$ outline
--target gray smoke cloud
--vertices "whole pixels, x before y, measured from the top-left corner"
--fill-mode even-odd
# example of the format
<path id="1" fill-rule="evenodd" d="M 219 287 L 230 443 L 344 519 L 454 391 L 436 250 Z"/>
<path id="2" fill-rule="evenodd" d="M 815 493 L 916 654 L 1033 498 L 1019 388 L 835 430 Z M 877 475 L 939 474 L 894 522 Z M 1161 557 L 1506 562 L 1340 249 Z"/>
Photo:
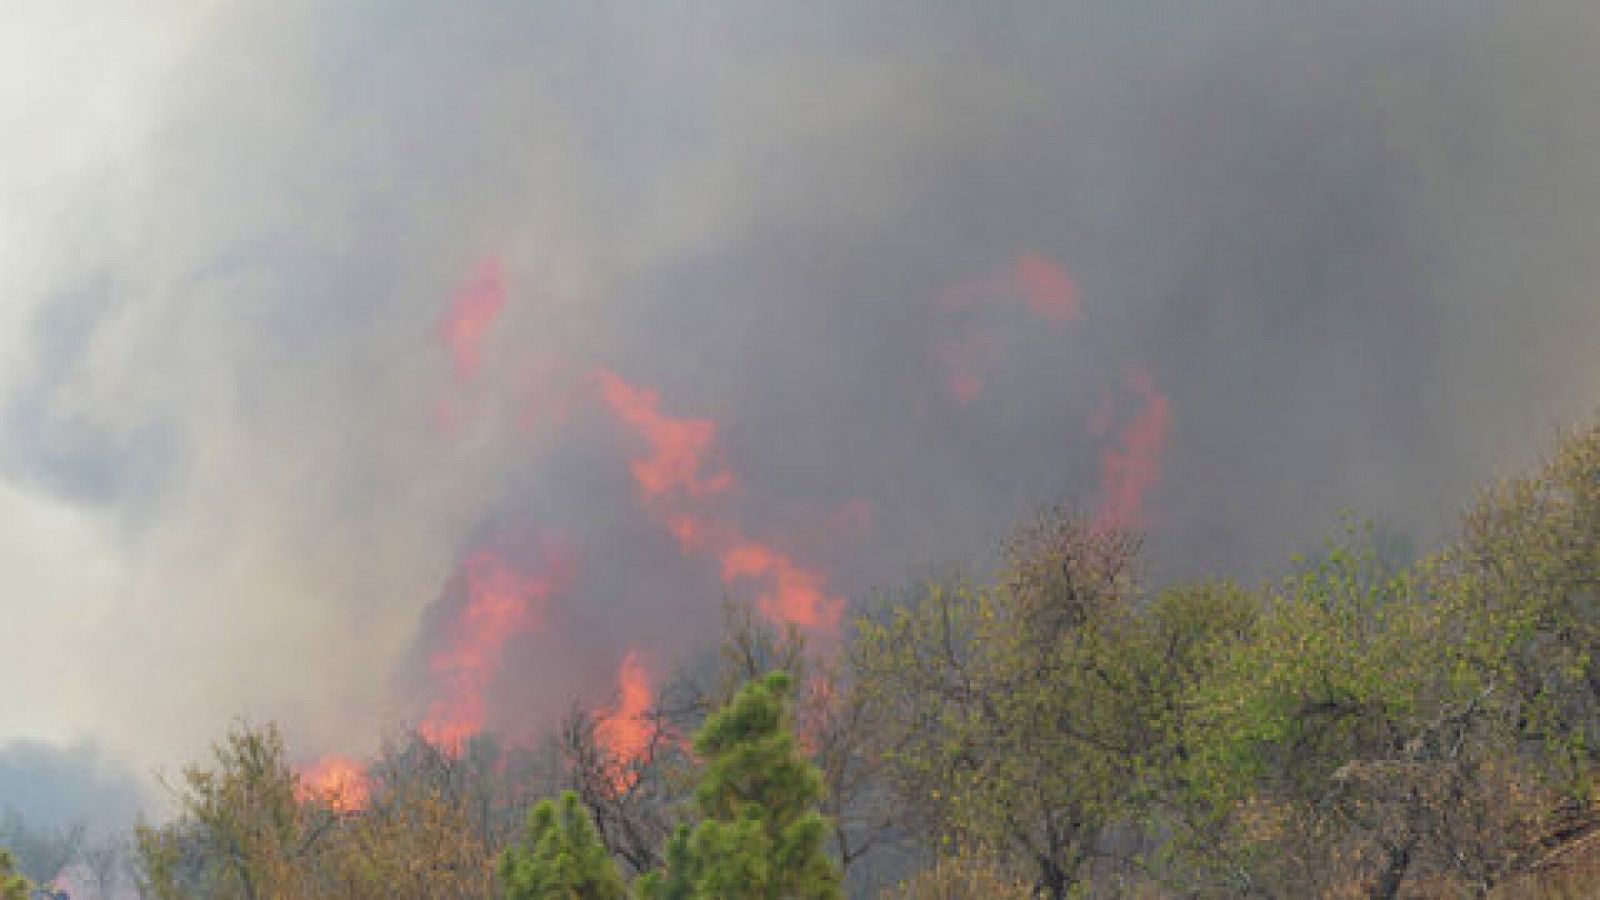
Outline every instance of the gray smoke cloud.
<path id="1" fill-rule="evenodd" d="M 623 649 L 640 645 L 658 673 L 713 632 L 722 584 L 712 561 L 684 555 L 640 503 L 627 467 L 640 448 L 593 397 L 595 366 L 660 391 L 663 412 L 717 420 L 740 527 L 829 572 L 834 591 L 855 596 L 954 560 L 981 565 L 1013 521 L 1054 500 L 1097 501 L 1105 441 L 1090 426 L 1108 396 L 1120 423 L 1138 413 L 1138 371 L 1170 399 L 1171 425 L 1148 508 L 1153 579 L 1270 572 L 1352 508 L 1428 541 L 1442 532 L 1472 482 L 1523 463 L 1600 397 L 1600 219 L 1600 12 L 1578 0 L 1269 3 L 1215 0 L 1183 5 L 721 4 L 21 4 L 0 12 L 0 109 L 9 136 L 0 161 L 0 573 L 10 645 L 0 656 L 0 738 L 93 739 L 132 773 L 175 768 L 237 715 L 279 720 L 306 751 L 363 750 L 385 725 L 421 717 L 429 697 L 428 663 L 462 602 L 461 561 L 486 544 L 535 560 L 541 540 L 570 550 L 575 570 L 541 630 L 512 636 L 490 697 L 494 725 L 534 728 L 578 697 L 603 700 Z M 438 329 L 453 296 L 492 258 L 508 287 L 475 379 L 458 380 Z M 1030 253 L 1072 274 L 1083 314 L 1065 325 L 1035 314 L 1004 274 Z M 982 380 L 968 403 L 951 394 L 954 364 Z"/>
<path id="2" fill-rule="evenodd" d="M 105 827 L 129 827 L 149 799 L 142 783 L 116 762 L 107 759 L 99 748 L 90 743 L 62 746 L 22 740 L 0 746 L 0 796 L 5 796 L 5 805 L 0 810 L 0 829 L 17 824 L 36 829 L 61 829 L 92 822 Z"/>

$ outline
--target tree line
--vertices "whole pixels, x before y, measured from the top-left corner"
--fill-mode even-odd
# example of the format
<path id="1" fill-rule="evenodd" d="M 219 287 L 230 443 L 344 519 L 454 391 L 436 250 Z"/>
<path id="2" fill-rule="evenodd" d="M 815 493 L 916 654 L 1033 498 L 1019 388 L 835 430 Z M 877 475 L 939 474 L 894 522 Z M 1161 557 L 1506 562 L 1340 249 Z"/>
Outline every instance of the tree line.
<path id="1" fill-rule="evenodd" d="M 864 604 L 841 648 L 823 654 L 742 607 L 730 605 L 717 660 L 683 670 L 650 713 L 651 750 L 624 764 L 607 756 L 590 715 L 576 708 L 544 743 L 529 747 L 483 737 L 448 753 L 411 734 L 390 740 L 369 766 L 370 792 L 363 808 L 350 811 L 302 786 L 275 727 L 240 724 L 172 786 L 181 811 L 172 821 L 138 827 L 133 855 L 142 889 L 151 897 L 485 897 L 684 898 L 881 896 L 903 898 L 1564 896 L 1583 877 L 1573 861 L 1600 825 L 1600 427 L 1564 434 L 1540 468 L 1481 488 L 1443 548 L 1418 560 L 1391 553 L 1372 529 L 1352 526 L 1279 582 L 1257 587 L 1221 580 L 1151 590 L 1142 583 L 1140 537 L 1061 510 L 1040 515 L 1013 533 L 997 571 L 979 578 L 952 574 Z"/>

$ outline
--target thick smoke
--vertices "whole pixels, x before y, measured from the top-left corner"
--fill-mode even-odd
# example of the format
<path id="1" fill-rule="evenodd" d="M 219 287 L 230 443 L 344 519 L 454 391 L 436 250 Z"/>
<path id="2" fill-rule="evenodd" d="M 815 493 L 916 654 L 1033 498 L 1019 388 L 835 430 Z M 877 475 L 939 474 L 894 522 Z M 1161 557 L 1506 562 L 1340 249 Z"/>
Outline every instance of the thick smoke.
<path id="1" fill-rule="evenodd" d="M 61 829 L 91 822 L 110 827 L 126 827 L 132 824 L 142 805 L 148 800 L 141 780 L 106 758 L 99 748 L 86 742 L 70 746 L 58 746 L 26 739 L 0 745 L 0 797 L 5 798 L 0 810 L 0 830 L 19 824 L 32 829 Z"/>
<path id="2" fill-rule="evenodd" d="M 1470 483 L 1522 462 L 1600 397 L 1600 94 L 1600 14 L 1591 2 L 1205 2 L 1174 8 L 1103 1 L 1038 8 L 923 4 L 293 4 L 133 5 L 91 30 L 52 3 L 0 12 L 0 111 L 23 137 L 0 152 L 0 519 L 9 647 L 0 656 L 0 737 L 94 738 L 135 772 L 193 757 L 235 715 L 277 720 L 307 750 L 361 753 L 385 724 L 423 721 L 479 663 L 462 664 L 474 556 L 488 551 L 541 591 L 496 608 L 513 633 L 485 644 L 485 725 L 532 731 L 575 700 L 605 703 L 623 660 L 656 678 L 713 634 L 720 597 L 821 576 L 825 599 L 893 586 L 951 560 L 982 565 L 1011 522 L 1063 499 L 1149 528 L 1153 579 L 1269 572 L 1351 508 L 1426 539 L 1441 533 Z M 656 394 L 661 417 L 714 423 L 695 477 L 727 472 L 728 486 L 667 507 L 643 494 L 636 467 L 652 445 L 604 400 L 605 374 Z"/>

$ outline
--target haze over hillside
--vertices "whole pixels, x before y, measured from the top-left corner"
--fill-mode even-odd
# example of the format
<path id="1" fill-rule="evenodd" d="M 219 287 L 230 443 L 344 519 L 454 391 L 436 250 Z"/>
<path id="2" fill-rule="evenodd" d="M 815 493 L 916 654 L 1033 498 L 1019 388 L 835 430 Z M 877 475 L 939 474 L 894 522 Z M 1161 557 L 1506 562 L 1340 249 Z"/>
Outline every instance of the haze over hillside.
<path id="1" fill-rule="evenodd" d="M 1425 546 L 1448 524 L 1474 482 L 1523 463 L 1600 398 L 1600 58 L 1600 7 L 1579 0 L 1259 3 L 1211 0 L 1174 9 L 1109 2 L 959 9 L 939 4 L 351 4 L 22 2 L 0 17 L 0 586 L 8 644 L 0 671 L 0 800 L 39 817 L 130 814 L 130 780 L 196 755 L 232 716 L 277 720 L 310 753 L 360 753 L 396 721 L 446 734 L 540 728 L 576 700 L 604 703 L 629 675 L 654 683 L 704 641 L 729 593 L 826 637 L 853 599 L 957 562 L 982 568 L 1013 521 L 1059 500 L 1148 531 L 1152 578 L 1268 574 L 1352 509 Z M 97 789 L 71 802 L 40 800 L 21 786 L 62 771 Z"/>

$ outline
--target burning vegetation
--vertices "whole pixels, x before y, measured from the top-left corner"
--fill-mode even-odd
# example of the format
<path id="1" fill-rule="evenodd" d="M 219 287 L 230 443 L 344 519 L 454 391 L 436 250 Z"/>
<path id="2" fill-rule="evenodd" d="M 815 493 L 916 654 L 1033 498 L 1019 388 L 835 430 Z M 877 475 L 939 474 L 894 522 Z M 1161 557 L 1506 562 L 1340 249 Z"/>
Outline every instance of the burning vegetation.
<path id="1" fill-rule="evenodd" d="M 1599 387 L 1600 19 L 1591 0 L 1413 4 L 1223 0 L 1160 14 L 1113 0 L 1007 8 L 929 4 L 904 17 L 867 4 L 628 6 L 613 4 L 215 4 L 162 4 L 90 29 L 26 0 L 0 13 L 0 53 L 51 74 L 0 96 L 0 121 L 19 121 L 0 156 L 0 328 L 0 565 L 8 606 L 0 751 L 0 900 L 38 889 L 98 898 L 655 898 L 1516 897 L 1591 891 L 1600 858 L 1600 426 L 1561 432 L 1539 462 L 1539 437 L 1592 411 Z M 1526 474 L 1469 487 L 1513 464 Z"/>
<path id="2" fill-rule="evenodd" d="M 1525 896 L 1583 879 L 1600 816 L 1587 787 L 1600 768 L 1587 737 L 1600 704 L 1589 646 L 1600 542 L 1600 427 L 1565 435 L 1539 472 L 1486 487 L 1446 548 L 1420 560 L 1388 557 L 1370 530 L 1355 528 L 1282 582 L 1253 589 L 1222 580 L 1149 591 L 1139 579 L 1141 540 L 1120 517 L 1051 512 L 1017 529 L 992 577 L 939 579 L 858 607 L 846 633 L 754 604 L 728 606 L 719 663 L 659 680 L 636 649 L 621 658 L 613 701 L 573 712 L 541 741 L 505 741 L 482 727 L 482 675 L 447 678 L 457 714 L 436 716 L 362 763 L 338 756 L 296 769 L 276 728 L 238 727 L 174 787 L 183 811 L 170 825 L 141 827 L 136 858 L 146 886 L 158 896 L 772 896 L 823 897 L 882 890 L 885 896 Z M 520 627 L 553 582 L 474 557 L 462 622 Z M 1148 405 L 1121 432 L 1121 452 L 1137 455 L 1144 431 L 1165 427 Z M 706 480 L 698 464 L 677 464 L 648 500 Z M 712 429 L 669 429 L 705 451 Z"/>
<path id="3" fill-rule="evenodd" d="M 820 565 L 802 561 L 792 539 L 745 523 L 750 493 L 717 418 L 692 414 L 608 367 L 570 358 L 539 369 L 561 383 L 588 387 L 563 398 L 563 427 L 612 442 L 621 515 L 638 516 L 684 564 L 728 590 L 721 661 L 667 661 L 639 634 L 596 670 L 606 686 L 557 722 L 519 722 L 511 658 L 583 635 L 573 600 L 589 587 L 574 539 L 551 529 L 496 525 L 471 544 L 441 597 L 442 625 L 423 634 L 423 682 L 411 726 L 366 758 L 337 752 L 297 765 L 277 728 L 240 725 L 173 786 L 181 811 L 169 824 L 140 826 L 134 859 L 142 888 L 156 897 L 827 896 L 883 890 L 886 896 L 1289 895 L 1481 893 L 1546 877 L 1570 843 L 1600 832 L 1600 810 L 1589 801 L 1597 678 L 1588 648 L 1600 531 L 1600 429 L 1566 436 L 1542 472 L 1486 489 L 1452 544 L 1427 559 L 1393 559 L 1358 528 L 1282 583 L 1252 589 L 1222 580 L 1151 591 L 1141 580 L 1141 532 L 1153 526 L 1174 408 L 1148 369 L 1130 364 L 1084 428 L 1102 446 L 1098 497 L 1089 514 L 1051 511 L 1017 530 L 991 577 L 944 577 L 849 607 Z M 506 273 L 490 260 L 458 292 L 438 333 L 458 385 L 470 386 L 493 368 L 494 323 L 510 310 Z M 1014 297 L 1051 329 L 1079 319 L 1079 293 L 1060 265 L 1030 253 L 999 277 L 951 290 L 945 309 Z M 976 369 L 950 383 L 960 407 L 984 403 Z M 853 502 L 830 520 L 837 528 L 870 529 L 871 506 Z"/>

